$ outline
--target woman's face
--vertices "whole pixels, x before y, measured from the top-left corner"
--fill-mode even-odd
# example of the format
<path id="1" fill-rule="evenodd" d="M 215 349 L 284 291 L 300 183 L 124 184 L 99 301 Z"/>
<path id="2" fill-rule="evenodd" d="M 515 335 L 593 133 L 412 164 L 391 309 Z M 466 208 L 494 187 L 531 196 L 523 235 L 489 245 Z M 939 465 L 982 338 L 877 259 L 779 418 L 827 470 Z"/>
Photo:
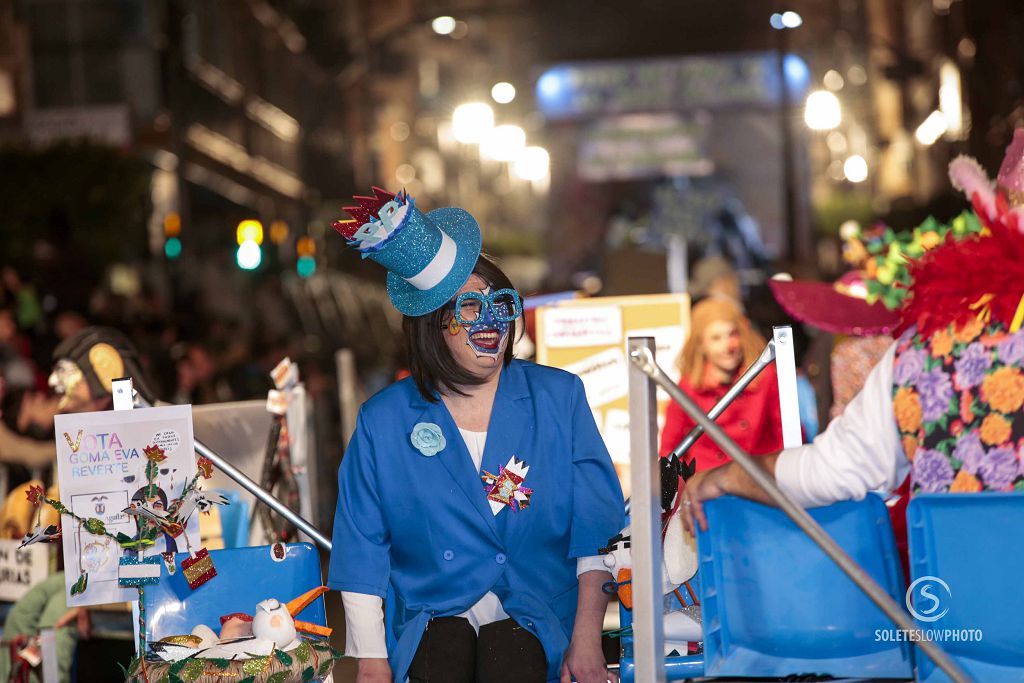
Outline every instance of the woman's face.
<path id="1" fill-rule="evenodd" d="M 718 320 L 709 324 L 703 332 L 701 340 L 704 357 L 707 362 L 724 373 L 734 373 L 739 367 L 743 359 L 739 327 L 731 321 Z"/>
<path id="2" fill-rule="evenodd" d="M 458 322 L 455 318 L 454 303 L 459 294 L 466 292 L 490 293 L 493 289 L 479 276 L 474 274 L 456 294 L 444 311 L 440 332 L 457 363 L 465 369 L 481 377 L 487 377 L 500 370 L 509 335 L 510 324 L 496 321 L 487 307 L 480 310 L 476 321 L 469 325 Z M 463 319 L 469 319 L 472 315 L 467 311 L 463 311 Z"/>

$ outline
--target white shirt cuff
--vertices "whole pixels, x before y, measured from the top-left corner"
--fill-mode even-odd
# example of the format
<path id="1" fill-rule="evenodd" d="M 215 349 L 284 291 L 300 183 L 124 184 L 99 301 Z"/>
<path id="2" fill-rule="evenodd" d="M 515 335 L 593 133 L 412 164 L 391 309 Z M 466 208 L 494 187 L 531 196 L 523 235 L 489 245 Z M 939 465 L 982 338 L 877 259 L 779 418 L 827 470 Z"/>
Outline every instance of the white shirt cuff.
<path id="1" fill-rule="evenodd" d="M 345 656 L 357 658 L 387 658 L 387 652 L 382 599 L 374 595 L 343 591 L 341 593 L 345 613 L 346 629 Z"/>
<path id="2" fill-rule="evenodd" d="M 610 574 L 608 567 L 604 563 L 604 556 L 598 555 L 593 556 L 586 556 L 577 558 L 577 568 L 576 573 L 577 577 L 588 571 L 603 571 Z"/>

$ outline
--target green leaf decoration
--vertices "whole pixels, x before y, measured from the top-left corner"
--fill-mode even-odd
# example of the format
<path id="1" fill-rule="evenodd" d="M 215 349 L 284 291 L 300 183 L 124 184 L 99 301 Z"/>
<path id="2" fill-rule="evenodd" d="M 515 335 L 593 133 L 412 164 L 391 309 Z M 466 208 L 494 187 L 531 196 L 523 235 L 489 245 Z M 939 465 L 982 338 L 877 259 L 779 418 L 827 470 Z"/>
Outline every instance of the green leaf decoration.
<path id="1" fill-rule="evenodd" d="M 259 657 L 253 657 L 245 661 L 242 666 L 243 673 L 249 676 L 254 677 L 263 673 L 269 664 L 270 660 L 270 656 L 261 656 Z"/>
<path id="2" fill-rule="evenodd" d="M 314 678 L 316 674 L 313 667 L 308 667 L 303 670 L 302 675 L 302 681 L 306 682 L 310 681 Z"/>
<path id="3" fill-rule="evenodd" d="M 217 668 L 221 670 L 226 669 L 230 665 L 230 661 L 226 659 L 215 658 L 217 659 L 207 659 L 206 661 Z"/>
<path id="4" fill-rule="evenodd" d="M 307 662 L 312 655 L 312 649 L 307 641 L 303 640 L 299 646 L 295 651 L 295 657 L 302 663 Z"/>
<path id="5" fill-rule="evenodd" d="M 83 572 L 78 579 L 72 586 L 69 593 L 73 596 L 78 595 L 85 592 L 88 584 L 88 573 Z"/>
<path id="6" fill-rule="evenodd" d="M 188 659 L 181 673 L 181 678 L 185 681 L 191 683 L 195 681 L 201 676 L 203 675 L 205 662 L 203 660 L 193 659 Z"/>
<path id="7" fill-rule="evenodd" d="M 317 676 L 322 678 L 328 675 L 332 671 L 334 663 L 334 659 L 328 659 L 321 663 L 317 671 Z"/>
<path id="8" fill-rule="evenodd" d="M 174 679 L 178 678 L 178 675 L 182 670 L 186 664 L 190 660 L 186 659 L 183 659 L 176 662 L 172 663 L 168 670 L 168 674 Z"/>
<path id="9" fill-rule="evenodd" d="M 255 677 L 253 676 L 247 676 L 247 677 L 238 681 L 237 683 L 255 683 Z"/>
<path id="10" fill-rule="evenodd" d="M 282 650 L 276 649 L 274 651 L 274 655 L 284 666 L 289 667 L 292 665 L 293 661 L 292 657 Z"/>
<path id="11" fill-rule="evenodd" d="M 1014 486 L 1014 490 L 1017 491 L 1024 491 L 1024 479 L 1021 480 L 1016 482 Z"/>
<path id="12" fill-rule="evenodd" d="M 289 676 L 290 678 L 291 673 L 287 671 L 281 671 L 273 674 L 266 679 L 266 683 L 287 683 Z"/>
<path id="13" fill-rule="evenodd" d="M 103 521 L 97 518 L 89 518 L 84 521 L 83 527 L 90 533 L 97 535 L 102 535 L 106 533 L 106 529 Z"/>
<path id="14" fill-rule="evenodd" d="M 145 471 L 145 475 L 149 483 L 152 483 L 156 478 L 159 472 L 159 465 L 153 461 L 149 461 L 146 466 Z"/>

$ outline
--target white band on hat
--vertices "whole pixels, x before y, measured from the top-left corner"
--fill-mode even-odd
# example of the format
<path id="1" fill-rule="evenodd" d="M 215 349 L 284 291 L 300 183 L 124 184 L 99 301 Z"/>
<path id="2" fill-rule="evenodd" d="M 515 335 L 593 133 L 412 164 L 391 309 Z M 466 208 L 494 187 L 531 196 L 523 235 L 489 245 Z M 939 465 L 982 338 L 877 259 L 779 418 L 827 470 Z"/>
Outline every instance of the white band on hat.
<path id="1" fill-rule="evenodd" d="M 449 273 L 454 265 L 457 253 L 456 244 L 452 238 L 441 230 L 442 241 L 438 251 L 430 262 L 416 275 L 404 279 L 419 290 L 429 290 L 439 284 Z"/>

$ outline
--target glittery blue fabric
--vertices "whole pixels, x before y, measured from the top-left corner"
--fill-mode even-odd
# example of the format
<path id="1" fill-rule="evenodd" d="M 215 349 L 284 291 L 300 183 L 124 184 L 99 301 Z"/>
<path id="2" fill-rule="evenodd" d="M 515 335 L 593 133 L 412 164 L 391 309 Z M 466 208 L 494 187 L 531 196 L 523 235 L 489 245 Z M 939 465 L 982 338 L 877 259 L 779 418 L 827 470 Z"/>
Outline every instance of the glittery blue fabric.
<path id="1" fill-rule="evenodd" d="M 425 315 L 445 305 L 468 280 L 479 257 L 482 243 L 481 232 L 475 219 L 464 209 L 452 207 L 433 210 L 424 216 L 416 210 L 397 239 L 388 240 L 389 247 L 369 257 L 388 268 L 387 285 L 388 294 L 394 306 L 405 315 L 414 316 Z M 419 290 L 402 278 L 416 275 L 432 260 L 440 245 L 441 237 L 437 229 L 446 232 L 456 244 L 456 259 L 447 276 L 436 286 L 428 290 Z"/>
<path id="2" fill-rule="evenodd" d="M 119 577 L 118 582 L 119 586 L 124 587 L 136 587 L 157 584 L 159 581 L 159 576 L 154 577 L 124 578 Z M 141 562 L 138 558 L 128 555 L 121 557 L 119 563 L 122 566 L 145 564 L 155 565 L 160 563 L 162 558 L 158 555 L 145 558 Z"/>

